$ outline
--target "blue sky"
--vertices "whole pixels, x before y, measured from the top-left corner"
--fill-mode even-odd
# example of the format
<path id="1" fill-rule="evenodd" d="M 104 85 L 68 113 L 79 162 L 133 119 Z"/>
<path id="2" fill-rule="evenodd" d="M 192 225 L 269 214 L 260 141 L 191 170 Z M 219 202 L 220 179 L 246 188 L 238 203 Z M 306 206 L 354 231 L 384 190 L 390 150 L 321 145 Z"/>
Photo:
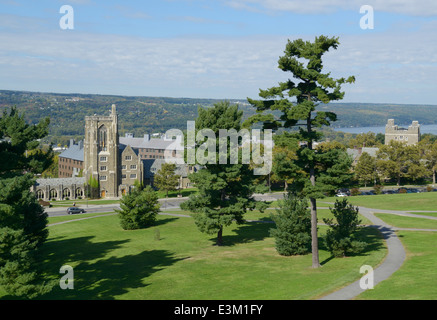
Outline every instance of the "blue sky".
<path id="1" fill-rule="evenodd" d="M 299 38 L 310 40 L 319 35 L 339 36 L 341 45 L 338 50 L 328 53 L 325 58 L 325 68 L 337 77 L 355 75 L 358 81 L 353 85 L 345 86 L 346 95 L 343 101 L 354 102 L 437 104 L 436 92 L 437 85 L 437 3 L 433 0 L 373 0 L 364 2 L 357 0 L 303 0 L 163 0 L 159 1 L 47 0 L 32 1 L 0 0 L 0 89 L 71 93 L 93 93 L 126 95 L 234 99 L 257 98 L 259 89 L 273 86 L 291 76 L 277 69 L 277 59 L 283 52 L 287 40 Z M 63 14 L 58 12 L 62 5 L 70 5 L 74 10 L 74 30 L 62 30 L 58 24 Z M 359 23 L 363 15 L 358 11 L 366 3 L 374 8 L 374 30 L 361 30 Z"/>

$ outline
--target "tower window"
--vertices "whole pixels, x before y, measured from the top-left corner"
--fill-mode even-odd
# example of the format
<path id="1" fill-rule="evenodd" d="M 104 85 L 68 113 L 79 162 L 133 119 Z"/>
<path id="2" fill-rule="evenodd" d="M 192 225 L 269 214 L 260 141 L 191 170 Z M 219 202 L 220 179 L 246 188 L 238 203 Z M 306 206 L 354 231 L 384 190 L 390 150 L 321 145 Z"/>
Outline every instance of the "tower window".
<path id="1" fill-rule="evenodd" d="M 107 130 L 105 126 L 103 126 L 99 128 L 98 137 L 99 141 L 99 151 L 107 151 Z"/>

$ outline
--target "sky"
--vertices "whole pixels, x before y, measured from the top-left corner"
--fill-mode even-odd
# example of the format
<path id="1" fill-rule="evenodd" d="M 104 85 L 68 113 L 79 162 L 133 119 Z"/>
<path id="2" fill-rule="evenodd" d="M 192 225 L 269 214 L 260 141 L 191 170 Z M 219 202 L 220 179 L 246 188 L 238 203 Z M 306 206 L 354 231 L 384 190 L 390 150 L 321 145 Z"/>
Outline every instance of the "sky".
<path id="1" fill-rule="evenodd" d="M 278 69 L 277 60 L 283 55 L 287 40 L 302 39 L 312 41 L 319 35 L 339 37 L 340 46 L 324 55 L 324 71 L 337 78 L 355 75 L 356 83 L 342 86 L 346 94 L 342 102 L 408 104 L 437 104 L 437 1 L 433 0 L 168 0 L 123 1 L 103 0 L 42 0 L 34 1 L 0 0 L 0 89 L 64 93 L 75 93 L 227 99 L 257 99 L 259 90 L 273 87 L 293 76 Z M 368 25 L 371 11 L 359 11 L 364 4 L 370 6 L 373 12 L 373 28 L 363 28 L 363 22 Z M 69 11 L 61 10 L 64 5 L 70 6 Z"/>

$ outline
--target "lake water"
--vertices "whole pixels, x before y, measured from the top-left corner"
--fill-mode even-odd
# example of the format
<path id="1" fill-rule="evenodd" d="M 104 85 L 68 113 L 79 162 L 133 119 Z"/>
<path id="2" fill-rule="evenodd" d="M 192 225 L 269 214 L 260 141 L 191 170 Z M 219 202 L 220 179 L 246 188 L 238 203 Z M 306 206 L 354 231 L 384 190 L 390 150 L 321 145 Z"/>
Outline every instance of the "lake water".
<path id="1" fill-rule="evenodd" d="M 339 131 L 351 133 L 355 134 L 371 132 L 376 133 L 374 134 L 381 133 L 385 133 L 385 126 L 380 126 L 382 127 L 366 127 L 344 128 L 334 128 L 335 131 Z M 437 135 L 437 124 L 432 124 L 434 125 L 420 125 L 420 130 L 421 134 L 427 133 L 431 133 L 432 134 Z M 409 125 L 399 125 L 399 127 L 408 128 Z"/>

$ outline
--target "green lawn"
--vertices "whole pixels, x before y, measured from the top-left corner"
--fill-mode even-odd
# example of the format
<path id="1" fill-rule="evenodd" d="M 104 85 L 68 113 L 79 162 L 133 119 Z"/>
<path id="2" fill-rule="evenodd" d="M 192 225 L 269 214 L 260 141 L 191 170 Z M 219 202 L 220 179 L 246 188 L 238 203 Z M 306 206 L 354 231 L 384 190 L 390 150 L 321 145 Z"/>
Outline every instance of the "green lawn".
<path id="1" fill-rule="evenodd" d="M 430 229 L 437 229 L 437 220 L 433 220 L 422 218 L 408 217 L 395 215 L 391 214 L 381 213 L 375 213 L 375 216 L 382 219 L 383 221 L 392 226 L 402 228 L 407 228 Z"/>
<path id="2" fill-rule="evenodd" d="M 367 251 L 361 255 L 345 258 L 332 258 L 320 240 L 320 260 L 323 266 L 318 269 L 311 269 L 311 255 L 288 257 L 279 256 L 274 247 L 274 240 L 269 235 L 270 223 L 247 223 L 239 226 L 234 225 L 224 230 L 224 247 L 214 246 L 214 237 L 200 233 L 195 226 L 193 219 L 159 215 L 156 226 L 141 230 L 125 231 L 120 228 L 118 215 L 108 216 L 62 224 L 50 227 L 50 236 L 43 249 L 47 279 L 60 279 L 59 268 L 64 265 L 71 265 L 74 269 L 74 290 L 61 290 L 58 286 L 43 299 L 246 299 L 314 299 L 361 277 L 359 270 L 362 265 L 367 264 L 376 267 L 383 259 L 386 253 L 386 249 L 377 231 L 372 228 L 363 228 L 362 235 L 370 244 Z M 326 231 L 326 226 L 319 226 L 319 236 Z M 155 239 L 159 229 L 160 240 Z M 50 218 L 51 224 L 59 219 Z M 0 297 L 6 294 L 0 290 Z"/>
<path id="3" fill-rule="evenodd" d="M 380 283 L 372 290 L 368 290 L 360 295 L 358 299 L 387 300 L 437 300 L 437 279 L 435 271 L 437 264 L 437 232 L 423 232 L 401 231 L 397 233 L 407 251 L 407 258 L 400 270 L 396 272 L 388 279 Z"/>
<path id="4" fill-rule="evenodd" d="M 392 210 L 411 211 L 418 210 L 433 211 L 437 211 L 437 192 L 430 192 L 428 193 L 392 194 L 377 195 L 355 196 L 349 197 L 347 198 L 350 203 L 354 205 L 372 208 Z M 321 201 L 328 202 L 334 202 L 339 198 L 332 197 L 321 200 Z"/>

